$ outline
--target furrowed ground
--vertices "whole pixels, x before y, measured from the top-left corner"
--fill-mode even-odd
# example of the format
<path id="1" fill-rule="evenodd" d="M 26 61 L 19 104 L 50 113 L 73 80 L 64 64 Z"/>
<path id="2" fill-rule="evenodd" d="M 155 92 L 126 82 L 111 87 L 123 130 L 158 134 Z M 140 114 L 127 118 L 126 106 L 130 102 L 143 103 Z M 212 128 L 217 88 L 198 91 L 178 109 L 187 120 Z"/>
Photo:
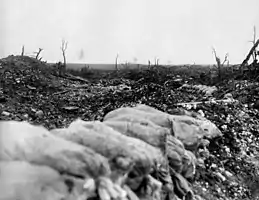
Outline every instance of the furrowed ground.
<path id="1" fill-rule="evenodd" d="M 91 69 L 79 74 L 85 78 L 77 77 L 80 72 L 67 72 L 61 76 L 56 67 L 26 56 L 10 56 L 0 60 L 0 120 L 27 121 L 34 124 L 40 124 L 50 129 L 65 127 L 77 118 L 85 120 L 102 120 L 107 113 L 120 107 L 133 106 L 140 103 L 148 105 L 168 113 L 173 109 L 181 106 L 190 111 L 202 112 L 206 118 L 215 123 L 224 136 L 211 140 L 208 148 L 201 153 L 205 160 L 203 168 L 198 166 L 194 180 L 190 180 L 194 193 L 199 195 L 204 199 L 210 200 L 215 199 L 256 199 L 259 195 L 259 111 L 259 83 L 254 79 L 225 79 L 219 82 L 212 82 L 205 76 L 201 81 L 199 69 L 192 69 L 193 72 L 177 70 L 160 66 L 152 67 L 148 69 L 120 70 L 102 74 Z M 218 89 L 208 96 L 198 87 L 194 87 L 201 84 L 214 84 Z M 231 103 L 216 101 L 223 99 L 226 94 L 231 96 Z M 197 104 L 189 104 L 189 102 L 202 102 Z M 185 106 L 178 103 L 186 103 Z"/>

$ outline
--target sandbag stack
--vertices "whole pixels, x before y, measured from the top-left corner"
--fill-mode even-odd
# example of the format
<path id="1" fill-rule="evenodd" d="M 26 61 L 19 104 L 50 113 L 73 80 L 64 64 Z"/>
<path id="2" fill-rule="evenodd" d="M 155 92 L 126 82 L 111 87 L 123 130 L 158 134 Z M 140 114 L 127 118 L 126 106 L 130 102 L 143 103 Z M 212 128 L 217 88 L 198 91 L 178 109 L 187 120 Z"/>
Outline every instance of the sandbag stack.
<path id="1" fill-rule="evenodd" d="M 140 104 L 134 107 L 125 107 L 109 112 L 104 118 L 104 123 L 125 135 L 138 138 L 156 147 L 160 148 L 165 154 L 169 165 L 169 170 L 165 173 L 169 173 L 171 177 L 171 181 L 169 183 L 173 182 L 174 193 L 180 198 L 192 194 L 191 188 L 187 180 L 193 179 L 196 169 L 197 159 L 195 154 L 199 146 L 209 144 L 207 139 L 211 139 L 222 134 L 215 124 L 214 124 L 197 113 L 188 112 L 188 111 L 180 109 L 172 110 L 171 114 L 165 113 L 149 106 Z M 165 180 L 164 185 L 169 184 Z"/>
<path id="2" fill-rule="evenodd" d="M 12 121 L 0 122 L 0 136 L 2 145 L 0 151 L 0 171 L 14 170 L 16 173 L 8 175 L 8 173 L 0 174 L 0 191 L 6 191 L 0 194 L 0 199 L 43 199 L 76 199 L 81 200 L 95 197 L 104 200 L 109 199 L 133 200 L 144 199 L 161 200 L 168 196 L 172 199 L 196 199 L 188 180 L 192 179 L 195 173 L 197 161 L 195 153 L 200 144 L 204 144 L 203 137 L 212 138 L 222 134 L 213 123 L 198 115 L 194 116 L 188 112 L 176 112 L 172 114 L 165 113 L 151 107 L 141 104 L 134 107 L 126 107 L 117 109 L 107 114 L 102 121 L 85 121 L 78 119 L 71 123 L 67 128 L 55 129 L 49 131 L 42 127 L 30 125 L 26 122 L 16 122 Z M 35 190 L 31 195 L 29 190 Z"/>

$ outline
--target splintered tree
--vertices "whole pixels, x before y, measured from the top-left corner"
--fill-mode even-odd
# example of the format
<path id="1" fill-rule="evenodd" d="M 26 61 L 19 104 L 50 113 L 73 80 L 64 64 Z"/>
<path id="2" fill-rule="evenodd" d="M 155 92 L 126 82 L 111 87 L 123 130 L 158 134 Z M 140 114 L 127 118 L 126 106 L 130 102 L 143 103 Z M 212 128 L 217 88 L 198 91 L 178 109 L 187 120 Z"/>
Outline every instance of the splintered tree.
<path id="1" fill-rule="evenodd" d="M 67 46 L 68 42 L 63 39 L 61 45 L 60 50 L 61 48 L 63 59 L 63 65 L 60 65 L 59 68 L 59 73 L 60 75 L 64 75 L 66 68 L 66 54 Z"/>
<path id="2" fill-rule="evenodd" d="M 254 55 L 255 55 L 255 60 L 253 61 L 255 65 L 257 61 L 256 56 L 258 55 L 258 51 L 256 51 L 256 49 L 259 44 L 259 39 L 258 39 L 250 50 L 248 54 L 242 63 L 240 67 L 242 71 L 244 69 L 242 68 L 248 65 L 248 62 L 251 56 Z"/>
<path id="3" fill-rule="evenodd" d="M 154 66 L 158 66 L 159 64 L 159 58 L 155 57 L 154 62 Z"/>
<path id="4" fill-rule="evenodd" d="M 119 55 L 117 53 L 115 60 L 115 70 L 118 71 L 118 59 Z"/>
<path id="5" fill-rule="evenodd" d="M 256 40 L 256 29 L 254 26 L 253 40 L 249 42 L 252 42 L 253 44 L 253 45 L 246 57 L 241 64 L 240 67 L 241 72 L 243 73 L 244 66 L 245 68 L 247 65 L 249 70 L 251 71 L 251 67 L 248 66 L 248 62 L 249 61 L 251 56 L 253 57 L 253 65 L 256 67 L 258 61 L 257 58 L 258 54 L 259 56 L 259 51 L 256 50 L 258 49 L 256 49 L 259 44 L 259 39 Z"/>
<path id="6" fill-rule="evenodd" d="M 37 55 L 34 57 L 38 60 L 41 60 L 42 58 L 43 57 L 39 58 L 40 54 L 43 50 L 42 48 L 38 48 L 40 49 L 36 52 L 33 53 Z M 24 48 L 23 49 L 24 51 Z"/>
<path id="7" fill-rule="evenodd" d="M 253 40 L 252 41 L 248 41 L 251 42 L 253 45 L 253 47 L 256 43 L 256 28 L 254 25 L 253 30 Z M 255 62 L 257 56 L 257 52 L 255 51 L 253 51 L 252 56 L 253 58 L 253 62 Z"/>
<path id="8" fill-rule="evenodd" d="M 156 64 L 154 65 L 159 66 L 159 58 L 157 58 L 156 63 Z"/>
<path id="9" fill-rule="evenodd" d="M 63 58 L 64 68 L 66 68 L 66 54 L 67 46 L 68 42 L 63 39 L 62 42 L 61 47 L 60 47 L 62 52 Z"/>
<path id="10" fill-rule="evenodd" d="M 23 44 L 22 49 L 21 56 L 24 56 L 24 46 Z"/>
<path id="11" fill-rule="evenodd" d="M 225 57 L 223 62 L 221 62 L 221 60 L 217 55 L 215 48 L 212 48 L 213 52 L 217 65 L 217 67 L 216 65 L 218 73 L 218 77 L 221 81 L 222 75 L 222 68 L 224 65 L 228 60 L 228 53 L 225 54 Z"/>

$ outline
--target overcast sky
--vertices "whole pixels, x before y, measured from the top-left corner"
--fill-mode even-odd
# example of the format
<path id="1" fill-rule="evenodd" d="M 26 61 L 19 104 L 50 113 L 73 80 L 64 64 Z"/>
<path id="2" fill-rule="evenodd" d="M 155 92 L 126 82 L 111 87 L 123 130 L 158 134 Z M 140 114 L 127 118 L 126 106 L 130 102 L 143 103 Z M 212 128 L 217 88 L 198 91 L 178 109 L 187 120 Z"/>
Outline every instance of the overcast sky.
<path id="1" fill-rule="evenodd" d="M 32 55 L 39 47 L 44 49 L 42 55 L 44 60 L 51 62 L 62 60 L 60 48 L 62 38 L 68 41 L 67 62 L 108 63 L 113 63 L 118 52 L 120 62 L 137 60 L 141 63 L 146 63 L 149 58 L 152 62 L 156 56 L 160 59 L 160 63 L 170 64 L 215 63 L 211 49 L 213 45 L 220 57 L 224 58 L 225 53 L 229 53 L 231 63 L 237 63 L 242 61 L 252 45 L 248 42 L 253 36 L 253 25 L 257 27 L 259 37 L 259 0 L 0 0 L 0 57 L 6 56 L 10 54 L 20 54 L 22 45 L 25 45 L 25 54 Z"/>

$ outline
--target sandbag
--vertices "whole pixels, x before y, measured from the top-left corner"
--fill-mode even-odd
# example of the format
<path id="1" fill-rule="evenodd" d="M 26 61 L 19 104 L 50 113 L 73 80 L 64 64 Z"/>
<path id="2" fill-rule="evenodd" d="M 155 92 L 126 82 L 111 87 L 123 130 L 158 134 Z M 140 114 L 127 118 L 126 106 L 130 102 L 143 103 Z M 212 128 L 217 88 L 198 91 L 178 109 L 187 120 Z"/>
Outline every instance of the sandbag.
<path id="1" fill-rule="evenodd" d="M 78 119 L 70 124 L 70 126 L 66 129 L 57 129 L 51 130 L 52 134 L 83 145 L 89 147 L 107 158 L 112 159 L 119 157 L 131 158 L 134 162 L 135 165 L 140 167 L 145 173 L 148 173 L 155 161 L 163 162 L 164 158 L 160 150 L 138 139 L 126 136 L 116 131 L 102 122 L 96 121 L 89 122 Z"/>
<path id="2" fill-rule="evenodd" d="M 170 136 L 169 136 L 167 140 L 167 154 L 169 162 L 170 167 L 172 167 L 177 173 L 181 173 L 185 178 L 191 178 L 194 176 L 196 167 L 196 161 L 197 161 L 195 156 L 192 152 L 185 149 L 183 143 L 174 137 Z"/>
<path id="3" fill-rule="evenodd" d="M 205 137 L 211 139 L 215 137 L 221 136 L 222 134 L 215 124 L 206 119 L 198 114 L 195 115 L 195 112 L 190 112 L 186 111 L 186 112 L 181 111 L 180 114 L 182 115 L 170 115 L 168 114 L 146 105 L 140 104 L 133 108 L 137 110 L 136 115 L 140 115 L 139 111 L 146 112 L 146 119 L 148 119 L 158 125 L 167 127 L 173 130 L 174 136 L 182 141 L 187 149 L 194 151 L 196 150 L 197 146 L 201 143 L 201 139 Z M 156 115 L 160 117 L 160 120 L 152 116 Z M 126 112 L 134 112 L 129 110 Z M 145 116 L 142 112 L 141 116 Z"/>
<path id="4" fill-rule="evenodd" d="M 97 177 L 110 174 L 110 167 L 107 159 L 89 148 L 83 146 L 63 139 L 50 134 L 48 130 L 39 126 L 33 126 L 26 122 L 6 121 L 0 121 L 0 136 L 1 142 L 0 157 L 0 161 L 13 161 L 15 160 L 26 161 L 34 164 L 45 165 L 55 169 L 60 172 L 74 175 L 82 177 Z"/>
<path id="5" fill-rule="evenodd" d="M 190 185 L 187 181 L 181 174 L 177 173 L 173 170 L 170 170 L 170 174 L 171 174 L 174 185 L 174 191 L 177 196 L 181 199 L 186 199 L 186 197 L 191 200 L 193 195 L 193 193 L 191 189 Z"/>
<path id="6" fill-rule="evenodd" d="M 175 137 L 182 141 L 187 149 L 193 151 L 195 151 L 197 147 L 201 142 L 202 138 L 206 137 L 211 139 L 218 136 L 222 135 L 221 131 L 217 128 L 215 124 L 214 124 L 208 120 L 201 120 L 193 118 L 193 117 L 181 115 L 171 115 L 170 118 L 173 122 L 173 131 L 175 135 Z"/>
<path id="7" fill-rule="evenodd" d="M 166 138 L 168 134 L 169 136 L 169 130 L 165 128 L 157 126 L 158 127 L 146 126 L 142 125 L 139 123 L 135 123 L 124 121 L 109 121 L 109 120 L 104 122 L 105 124 L 124 135 L 142 140 L 151 145 L 160 148 L 164 153 L 165 149 Z"/>
<path id="8" fill-rule="evenodd" d="M 124 115 L 120 115 L 112 118 L 109 118 L 105 121 L 120 121 L 136 123 L 146 126 L 156 128 L 162 127 L 160 126 L 159 126 L 147 119 L 143 118 L 143 117 L 132 114 L 122 114 Z"/>
<path id="9" fill-rule="evenodd" d="M 190 151 L 187 150 L 186 149 L 185 154 L 183 158 L 183 166 L 182 171 L 181 173 L 184 178 L 190 179 L 194 177 L 196 170 L 196 166 L 197 160 L 194 154 Z"/>
<path id="10" fill-rule="evenodd" d="M 134 108 L 126 107 L 120 108 L 110 112 L 104 117 L 104 121 L 110 120 L 116 118 L 117 118 L 121 115 L 134 115 L 139 117 L 150 121 L 159 126 L 167 128 L 172 129 L 174 136 L 181 140 L 188 149 L 194 151 L 200 143 L 201 138 L 205 137 L 209 138 L 213 138 L 222 135 L 222 134 L 215 124 L 214 124 L 208 120 L 200 118 L 196 118 L 186 115 L 170 115 L 168 114 L 150 107 L 148 106 L 140 105 Z"/>
<path id="11" fill-rule="evenodd" d="M 175 151 L 171 151 L 169 152 L 168 153 L 168 158 L 169 166 L 173 168 L 176 172 L 180 173 L 182 172 L 183 164 L 182 158 L 181 155 L 180 155 Z"/>
<path id="12" fill-rule="evenodd" d="M 139 110 L 134 108 L 128 107 L 121 107 L 123 108 L 119 108 L 110 112 L 104 117 L 104 121 L 111 120 L 109 119 L 115 118 L 121 115 L 133 115 L 138 116 L 145 119 L 150 121 L 159 126 L 165 127 L 170 129 L 172 126 L 171 122 L 169 118 L 169 114 L 163 113 L 164 112 L 159 113 L 145 112 L 147 111 Z"/>
<path id="13" fill-rule="evenodd" d="M 185 152 L 184 145 L 178 140 L 174 137 L 168 134 L 169 130 L 158 126 L 156 129 L 153 127 L 143 127 L 139 125 L 141 124 L 128 122 L 116 121 L 108 120 L 103 123 L 107 124 L 122 133 L 130 136 L 139 138 L 154 146 L 157 146 L 164 149 L 166 151 L 165 153 L 168 158 L 169 164 L 174 170 L 180 173 L 182 172 L 183 164 L 182 160 L 184 156 Z M 164 184 L 171 184 L 172 182 L 171 178 L 167 175 L 169 175 L 167 169 L 163 176 L 161 176 L 160 171 L 160 169 L 157 171 L 159 175 L 157 178 L 160 180 L 161 179 Z M 153 141 L 159 141 L 159 143 L 155 142 Z M 161 135 L 163 135 L 162 139 Z M 133 188 L 132 185 L 131 188 Z"/>
<path id="14" fill-rule="evenodd" d="M 215 124 L 208 120 L 204 118 L 200 117 L 199 118 L 199 119 L 186 115 L 180 116 L 182 115 L 171 115 L 171 118 L 169 118 L 175 121 L 175 122 L 184 123 L 188 125 L 192 125 L 197 126 L 201 129 L 200 132 L 196 133 L 198 134 L 202 137 L 206 136 L 206 138 L 210 138 L 210 139 L 218 136 L 222 135 L 222 134 Z"/>
<path id="15" fill-rule="evenodd" d="M 81 182 L 81 187 L 70 179 L 62 177 L 57 171 L 47 166 L 39 166 L 35 165 L 22 161 L 0 161 L 0 200 L 12 200 L 16 199 L 23 200 L 60 200 L 85 199 L 87 198 L 87 194 L 83 190 L 83 179 Z"/>
<path id="16" fill-rule="evenodd" d="M 186 152 L 184 146 L 181 141 L 168 134 L 169 130 L 161 127 L 156 129 L 154 128 L 141 126 L 140 124 L 120 121 L 109 120 L 104 122 L 106 124 L 123 134 L 141 139 L 154 146 L 164 149 L 164 151 L 166 147 L 166 153 L 168 158 L 169 164 L 177 173 L 182 173 L 189 178 L 193 176 L 194 171 L 194 166 L 193 162 L 191 162 L 189 157 L 186 157 Z M 165 137 L 167 134 L 167 138 Z M 163 135 L 163 137 L 160 136 Z"/>
<path id="17" fill-rule="evenodd" d="M 162 192 L 161 193 L 162 187 L 162 183 L 159 181 L 155 179 L 150 175 L 148 175 L 145 179 L 146 187 L 141 190 L 137 191 L 136 193 L 141 200 L 147 199 L 148 200 L 161 200 L 161 196 Z"/>
<path id="18" fill-rule="evenodd" d="M 170 135 L 167 138 L 167 151 L 175 151 L 182 157 L 183 157 L 185 153 L 185 149 L 184 145 L 181 141 L 174 137 Z"/>
<path id="19" fill-rule="evenodd" d="M 104 122 L 106 124 L 123 134 L 131 137 L 135 137 L 145 141 L 150 144 L 154 146 L 158 147 L 166 151 L 166 154 L 168 158 L 169 164 L 172 167 L 178 172 L 180 173 L 182 172 L 183 164 L 183 158 L 186 158 L 185 154 L 186 154 L 184 146 L 181 141 L 180 141 L 174 137 L 168 134 L 169 130 L 168 129 L 164 129 L 161 127 L 157 129 L 156 129 L 149 127 L 142 126 L 136 123 L 131 123 L 119 121 L 111 121 L 109 120 Z"/>
<path id="20" fill-rule="evenodd" d="M 143 104 L 138 104 L 134 107 L 133 108 L 138 110 L 143 111 L 150 113 L 157 114 L 164 114 L 166 113 L 150 106 Z"/>
<path id="21" fill-rule="evenodd" d="M 149 106 L 143 105 L 144 104 L 140 104 L 133 108 L 135 109 L 146 112 L 148 114 L 156 114 L 160 116 L 164 115 L 165 116 L 161 119 L 166 119 L 166 121 L 170 121 L 169 125 L 173 130 L 174 136 L 179 139 L 188 147 L 198 146 L 199 142 L 200 139 L 205 135 L 204 130 L 201 126 L 201 121 L 199 121 L 193 117 L 194 113 L 192 115 L 189 111 L 183 112 L 183 111 L 180 113 L 185 115 L 170 115 L 167 113 L 165 113 Z M 162 124 L 166 124 L 164 123 L 159 123 Z M 207 129 L 205 128 L 205 130 L 209 130 Z"/>

